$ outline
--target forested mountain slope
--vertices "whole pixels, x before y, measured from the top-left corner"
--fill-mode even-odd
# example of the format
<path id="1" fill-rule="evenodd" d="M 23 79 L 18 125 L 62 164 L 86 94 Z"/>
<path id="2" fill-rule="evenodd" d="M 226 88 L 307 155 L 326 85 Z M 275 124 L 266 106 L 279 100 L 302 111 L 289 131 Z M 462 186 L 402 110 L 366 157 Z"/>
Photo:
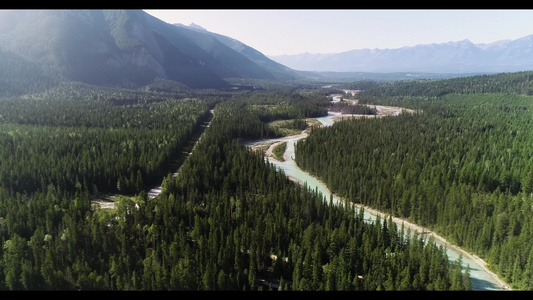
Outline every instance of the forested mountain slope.
<path id="1" fill-rule="evenodd" d="M 241 42 L 230 37 L 214 33 L 189 26 L 187 27 L 189 36 L 207 40 L 206 36 L 210 36 L 255 63 L 248 68 L 250 72 L 260 72 L 262 76 L 256 75 L 254 77 L 252 73 L 247 77 L 286 80 L 292 80 L 297 78 L 301 78 L 303 73 L 295 71 L 270 59 L 262 53 L 252 48 Z M 218 48 L 213 46 L 217 43 L 212 43 L 200 42 L 199 45 L 203 45 L 204 49 L 218 56 Z M 239 68 L 240 65 L 245 65 L 248 63 L 240 64 L 236 61 L 227 64 L 228 67 Z M 179 27 L 184 27 L 180 24 L 174 24 Z"/>

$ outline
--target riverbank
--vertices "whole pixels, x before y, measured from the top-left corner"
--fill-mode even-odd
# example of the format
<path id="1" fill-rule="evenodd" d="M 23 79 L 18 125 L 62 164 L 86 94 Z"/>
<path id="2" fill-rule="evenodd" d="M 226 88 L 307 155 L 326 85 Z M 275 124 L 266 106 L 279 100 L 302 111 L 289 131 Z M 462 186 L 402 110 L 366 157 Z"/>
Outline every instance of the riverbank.
<path id="1" fill-rule="evenodd" d="M 478 265 L 498 283 L 503 290 L 512 290 L 508 284 L 502 280 L 494 273 L 487 268 L 486 262 L 477 256 L 462 249 L 450 243 L 443 237 L 430 230 L 429 229 L 413 223 L 401 218 L 391 216 L 392 221 L 398 225 L 417 233 L 424 234 L 428 240 L 430 237 L 444 245 L 448 248 L 450 248 L 459 253 L 464 257 L 473 261 Z M 334 198 L 335 197 L 345 205 L 354 205 L 356 209 L 364 209 L 364 211 L 374 216 L 379 217 L 382 219 L 388 219 L 390 215 L 389 215 L 365 205 L 352 203 L 337 195 L 333 194 Z M 322 184 L 327 191 L 332 194 L 324 183 L 317 177 L 303 170 L 302 171 Z M 304 183 L 292 176 L 288 176 L 289 179 L 304 186 Z"/>
<path id="2" fill-rule="evenodd" d="M 448 249 L 450 249 L 467 259 L 473 262 L 487 274 L 492 280 L 496 284 L 503 290 L 511 290 L 510 286 L 502 280 L 494 273 L 488 269 L 486 262 L 477 256 L 462 249 L 448 242 L 445 238 L 426 228 L 397 217 L 390 217 L 395 223 L 413 232 L 417 232 L 424 235 L 429 239 L 431 237 L 436 242 L 443 245 Z M 271 154 L 272 149 L 279 143 L 291 140 L 295 141 L 306 136 L 308 136 L 305 130 L 300 134 L 292 136 L 288 136 L 278 139 L 268 141 L 268 147 L 264 148 L 265 158 L 271 163 L 275 164 L 280 163 Z M 405 112 L 412 113 L 412 111 L 397 107 L 384 107 L 380 106 L 377 117 L 390 116 L 395 116 Z M 365 212 L 375 217 L 379 216 L 382 219 L 389 218 L 389 215 L 367 206 L 359 204 L 353 204 L 358 209 L 363 208 Z M 334 113 L 330 112 L 331 118 L 331 122 L 327 126 L 331 124 L 347 118 L 362 117 L 361 115 L 344 115 L 340 113 Z M 325 184 L 316 177 L 300 169 L 301 171 L 321 184 L 325 191 L 326 196 L 331 193 Z M 304 185 L 303 181 L 287 173 L 287 177 L 294 182 Z M 256 142 L 252 147 L 258 150 L 266 146 Z M 293 153 L 285 153 L 285 160 L 292 160 Z M 337 195 L 333 195 L 338 201 L 342 201 L 346 205 L 348 202 Z"/>

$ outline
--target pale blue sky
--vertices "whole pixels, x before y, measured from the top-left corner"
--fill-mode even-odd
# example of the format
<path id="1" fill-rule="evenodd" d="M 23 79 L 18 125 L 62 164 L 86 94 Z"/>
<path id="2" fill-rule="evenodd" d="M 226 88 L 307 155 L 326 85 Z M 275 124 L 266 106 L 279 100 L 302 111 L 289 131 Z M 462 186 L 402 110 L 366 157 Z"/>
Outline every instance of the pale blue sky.
<path id="1" fill-rule="evenodd" d="M 311 53 L 337 53 L 355 49 L 367 48 L 372 49 L 398 48 L 420 44 L 443 43 L 468 39 L 474 43 L 489 43 L 506 39 L 512 40 L 533 34 L 533 10 L 522 9 L 450 10 L 425 10 L 421 9 L 407 10 L 396 9 L 390 10 L 353 9 L 331 10 L 306 9 L 300 10 L 257 10 L 237 9 L 211 10 L 207 9 L 193 10 L 189 9 L 175 10 L 144 10 L 150 14 L 168 23 L 197 24 L 210 31 L 231 37 L 267 55 Z"/>

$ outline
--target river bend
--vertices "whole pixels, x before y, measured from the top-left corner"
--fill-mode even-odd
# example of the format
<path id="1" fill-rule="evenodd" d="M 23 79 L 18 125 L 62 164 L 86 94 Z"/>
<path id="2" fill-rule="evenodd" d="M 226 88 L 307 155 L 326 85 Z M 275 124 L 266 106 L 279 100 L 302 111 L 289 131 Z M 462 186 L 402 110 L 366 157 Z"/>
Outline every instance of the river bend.
<path id="1" fill-rule="evenodd" d="M 498 290 L 510 290 L 509 286 L 498 278 L 496 275 L 486 268 L 485 262 L 476 256 L 470 254 L 455 246 L 448 243 L 445 239 L 426 229 L 397 218 L 393 218 L 394 222 L 401 226 L 403 224 L 406 231 L 410 231 L 411 235 L 416 232 L 420 234 L 424 233 L 426 240 L 430 236 L 434 237 L 435 244 L 444 247 L 450 261 L 455 261 L 462 255 L 463 271 L 468 264 L 470 268 L 471 286 L 473 290 L 483 291 Z M 268 161 L 275 165 L 278 170 L 283 170 L 288 177 L 302 184 L 306 184 L 312 190 L 316 189 L 324 195 L 327 200 L 332 196 L 334 204 L 338 204 L 342 200 L 335 195 L 332 195 L 328 188 L 319 180 L 299 168 L 294 161 L 294 152 L 297 141 L 308 136 L 306 132 L 302 132 L 301 134 L 292 136 L 254 141 L 249 141 L 244 144 L 248 146 L 256 146 L 260 144 L 273 144 L 271 147 L 277 142 L 287 142 L 286 150 L 284 154 L 284 161 L 279 161 L 271 157 L 267 156 Z M 389 216 L 367 207 L 364 207 L 365 214 L 364 219 L 371 222 L 379 215 L 382 219 Z M 330 112 L 326 117 L 315 118 L 324 126 L 330 126 L 335 122 L 335 118 L 339 118 L 340 114 Z M 387 115 L 397 115 L 401 112 L 401 108 L 397 108 L 396 112 Z M 388 107 L 388 112 L 393 111 L 391 107 Z"/>

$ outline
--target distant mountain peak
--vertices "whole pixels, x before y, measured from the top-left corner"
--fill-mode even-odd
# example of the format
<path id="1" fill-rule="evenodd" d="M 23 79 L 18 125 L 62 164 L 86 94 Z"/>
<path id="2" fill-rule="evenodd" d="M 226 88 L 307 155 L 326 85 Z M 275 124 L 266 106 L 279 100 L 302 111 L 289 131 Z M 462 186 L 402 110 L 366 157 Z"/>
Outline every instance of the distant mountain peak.
<path id="1" fill-rule="evenodd" d="M 192 23 L 188 26 L 191 28 L 203 30 L 203 31 L 207 31 L 206 29 L 199 25 L 194 23 Z"/>

